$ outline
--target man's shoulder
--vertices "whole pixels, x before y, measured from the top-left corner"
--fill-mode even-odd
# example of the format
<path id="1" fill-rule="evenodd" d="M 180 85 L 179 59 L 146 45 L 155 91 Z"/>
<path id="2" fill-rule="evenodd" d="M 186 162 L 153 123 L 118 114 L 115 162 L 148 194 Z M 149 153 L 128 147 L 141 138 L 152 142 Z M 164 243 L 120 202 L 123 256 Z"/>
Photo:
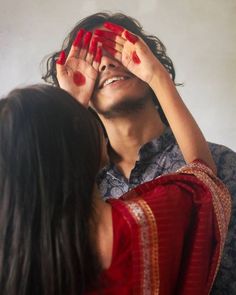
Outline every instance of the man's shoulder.
<path id="1" fill-rule="evenodd" d="M 209 143 L 209 146 L 213 157 L 218 169 L 218 175 L 222 178 L 224 179 L 229 177 L 232 178 L 236 179 L 236 154 L 233 150 L 226 146 L 214 143 Z"/>
<path id="2" fill-rule="evenodd" d="M 213 157 L 217 165 L 220 163 L 222 164 L 231 163 L 230 167 L 231 165 L 232 167 L 233 163 L 236 171 L 236 152 L 224 145 L 210 142 L 208 142 L 209 147 Z M 177 156 L 180 154 L 182 154 L 176 142 L 174 145 L 173 144 L 170 150 L 169 150 L 171 154 L 175 154 Z"/>
<path id="3" fill-rule="evenodd" d="M 216 143 L 208 142 L 210 150 L 212 154 L 214 160 L 217 167 L 218 175 L 227 185 L 234 186 L 233 184 L 236 180 L 236 154 L 233 150 L 226 146 Z M 173 143 L 168 147 L 163 152 L 162 156 L 164 160 L 163 162 L 163 168 L 162 173 L 169 173 L 175 171 L 180 168 L 185 164 L 181 151 L 177 143 Z M 159 155 L 155 156 L 155 161 L 160 161 Z"/>
<path id="4" fill-rule="evenodd" d="M 231 149 L 228 147 L 224 145 L 210 142 L 208 142 L 209 146 L 210 149 L 213 154 L 225 155 L 227 154 L 233 156 L 231 157 L 236 157 L 236 152 L 235 152 Z"/>

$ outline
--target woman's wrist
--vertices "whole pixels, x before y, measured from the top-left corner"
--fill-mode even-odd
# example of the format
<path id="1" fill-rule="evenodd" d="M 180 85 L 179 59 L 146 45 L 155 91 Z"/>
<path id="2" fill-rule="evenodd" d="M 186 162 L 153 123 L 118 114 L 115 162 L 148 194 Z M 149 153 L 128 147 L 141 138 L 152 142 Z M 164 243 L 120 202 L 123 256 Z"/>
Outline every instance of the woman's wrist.
<path id="1" fill-rule="evenodd" d="M 165 68 L 163 68 L 165 67 L 161 65 L 153 71 L 153 74 L 151 78 L 149 83 L 148 83 L 150 87 L 151 87 L 154 92 L 158 92 L 158 89 L 160 89 L 160 87 L 164 87 L 164 86 L 169 84 L 170 85 L 174 85 L 169 74 Z"/>

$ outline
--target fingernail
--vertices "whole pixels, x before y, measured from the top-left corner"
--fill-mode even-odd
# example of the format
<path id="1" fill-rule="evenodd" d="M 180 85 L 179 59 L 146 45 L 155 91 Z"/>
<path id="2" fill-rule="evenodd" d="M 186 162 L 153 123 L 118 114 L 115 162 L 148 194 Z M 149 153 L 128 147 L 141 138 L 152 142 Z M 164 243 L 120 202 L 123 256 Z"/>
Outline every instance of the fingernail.
<path id="1" fill-rule="evenodd" d="M 89 49 L 89 53 L 93 55 L 95 55 L 97 48 L 97 43 L 98 41 L 96 37 L 93 37 L 93 39 L 91 41 Z"/>
<path id="2" fill-rule="evenodd" d="M 79 32 L 78 32 L 76 37 L 73 43 L 73 45 L 79 47 L 81 44 L 82 39 L 85 32 L 85 30 L 84 29 L 80 29 Z"/>
<path id="3" fill-rule="evenodd" d="M 102 30 L 96 29 L 94 33 L 96 35 L 100 37 L 104 37 L 112 40 L 115 40 L 118 35 L 119 34 L 115 34 L 117 33 Z"/>
<path id="4" fill-rule="evenodd" d="M 126 30 L 125 30 L 124 34 L 126 39 L 130 42 L 134 44 L 138 41 L 138 37 Z"/>
<path id="5" fill-rule="evenodd" d="M 86 32 L 85 36 L 84 37 L 83 44 L 83 48 L 87 48 L 90 42 L 92 36 L 92 32 Z"/>
<path id="6" fill-rule="evenodd" d="M 122 33 L 125 29 L 122 27 L 116 24 L 114 24 L 110 22 L 105 22 L 104 25 L 104 27 L 118 34 L 119 35 L 123 34 Z"/>
<path id="7" fill-rule="evenodd" d="M 102 43 L 104 45 L 114 48 L 115 47 L 115 43 L 112 41 L 102 37 L 98 36 L 97 39 L 97 41 Z"/>
<path id="8" fill-rule="evenodd" d="M 97 48 L 97 50 L 96 55 L 94 61 L 100 63 L 101 61 L 102 54 L 102 50 L 100 46 Z"/>
<path id="9" fill-rule="evenodd" d="M 60 53 L 58 58 L 56 62 L 57 64 L 64 65 L 66 60 L 66 55 L 64 50 L 62 51 L 60 52 L 62 53 Z"/>

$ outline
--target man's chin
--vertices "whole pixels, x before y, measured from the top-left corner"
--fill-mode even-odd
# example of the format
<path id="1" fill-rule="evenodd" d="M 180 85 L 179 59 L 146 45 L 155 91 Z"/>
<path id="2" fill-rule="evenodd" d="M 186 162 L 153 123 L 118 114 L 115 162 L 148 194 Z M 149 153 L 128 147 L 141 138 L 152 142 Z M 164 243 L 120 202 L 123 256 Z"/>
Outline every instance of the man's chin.
<path id="1" fill-rule="evenodd" d="M 134 98 L 126 98 L 126 99 L 119 102 L 117 102 L 112 105 L 108 107 L 103 109 L 98 106 L 95 103 L 92 107 L 98 114 L 108 119 L 117 117 L 121 117 L 129 115 L 135 113 L 140 112 L 145 106 L 147 102 L 147 98 L 146 97 L 142 97 L 134 100 Z"/>

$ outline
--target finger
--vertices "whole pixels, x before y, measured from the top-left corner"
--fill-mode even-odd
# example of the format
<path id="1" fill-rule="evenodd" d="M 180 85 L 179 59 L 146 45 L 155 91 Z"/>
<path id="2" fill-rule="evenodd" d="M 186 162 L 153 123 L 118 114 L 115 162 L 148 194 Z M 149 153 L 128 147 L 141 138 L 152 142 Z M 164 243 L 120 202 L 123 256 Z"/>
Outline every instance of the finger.
<path id="1" fill-rule="evenodd" d="M 125 30 L 122 26 L 109 22 L 105 22 L 103 26 L 108 29 L 120 36 L 121 36 L 124 30 Z"/>
<path id="2" fill-rule="evenodd" d="M 106 51 L 111 55 L 117 59 L 117 60 L 121 62 L 122 56 L 120 52 L 115 49 L 104 44 L 102 44 L 102 48 Z"/>
<path id="3" fill-rule="evenodd" d="M 96 29 L 94 33 L 96 35 L 100 37 L 108 39 L 114 41 L 119 44 L 124 45 L 124 44 L 126 40 L 117 34 L 113 32 L 101 30 L 100 29 Z"/>
<path id="4" fill-rule="evenodd" d="M 96 37 L 93 37 L 90 43 L 87 56 L 86 57 L 86 61 L 90 64 L 92 64 L 94 58 L 97 50 L 97 45 L 98 41 Z"/>
<path id="5" fill-rule="evenodd" d="M 118 25 L 113 23 L 107 22 L 105 22 L 104 25 L 104 27 L 119 35 L 120 36 L 124 37 L 125 39 L 134 44 L 138 41 L 138 37 L 127 30 L 121 26 Z"/>
<path id="6" fill-rule="evenodd" d="M 115 42 L 102 37 L 97 37 L 97 40 L 106 46 L 113 48 L 117 51 L 120 52 L 122 52 L 123 48 L 123 46 Z"/>
<path id="7" fill-rule="evenodd" d="M 87 51 L 89 46 L 92 35 L 92 33 L 90 32 L 86 32 L 84 36 L 83 43 L 82 42 L 82 47 L 79 54 L 79 58 L 84 59 L 85 59 L 86 55 L 87 55 Z"/>
<path id="8" fill-rule="evenodd" d="M 78 58 L 80 49 L 81 49 L 82 43 L 82 39 L 85 32 L 85 30 L 84 29 L 80 29 L 73 43 L 69 53 L 68 55 L 68 59 L 73 57 Z"/>
<path id="9" fill-rule="evenodd" d="M 79 54 L 79 48 L 72 45 L 72 46 L 69 52 L 67 60 L 71 59 L 72 58 L 78 58 Z"/>
<path id="10" fill-rule="evenodd" d="M 65 66 L 63 65 L 65 65 L 66 57 L 65 51 L 62 51 L 59 56 L 59 57 L 56 62 L 56 74 L 59 81 L 60 79 L 60 78 L 66 74 L 67 74 L 67 70 Z M 60 80 L 59 83 L 60 85 Z"/>
<path id="11" fill-rule="evenodd" d="M 94 56 L 93 67 L 96 68 L 94 69 L 98 71 L 100 63 L 101 63 L 102 54 L 102 50 L 101 46 L 98 46 L 97 49 L 95 57 Z"/>
<path id="12" fill-rule="evenodd" d="M 64 65 L 66 60 L 66 55 L 64 50 L 62 51 L 61 51 L 58 58 L 56 62 L 56 64 L 60 65 Z"/>
<path id="13" fill-rule="evenodd" d="M 73 43 L 74 46 L 79 47 L 82 45 L 82 39 L 86 31 L 84 29 L 80 29 L 79 32 L 78 32 L 76 37 Z"/>
<path id="14" fill-rule="evenodd" d="M 123 36 L 124 34 L 124 36 L 127 40 L 133 44 L 134 44 L 139 40 L 137 36 L 126 30 L 125 29 Z"/>

